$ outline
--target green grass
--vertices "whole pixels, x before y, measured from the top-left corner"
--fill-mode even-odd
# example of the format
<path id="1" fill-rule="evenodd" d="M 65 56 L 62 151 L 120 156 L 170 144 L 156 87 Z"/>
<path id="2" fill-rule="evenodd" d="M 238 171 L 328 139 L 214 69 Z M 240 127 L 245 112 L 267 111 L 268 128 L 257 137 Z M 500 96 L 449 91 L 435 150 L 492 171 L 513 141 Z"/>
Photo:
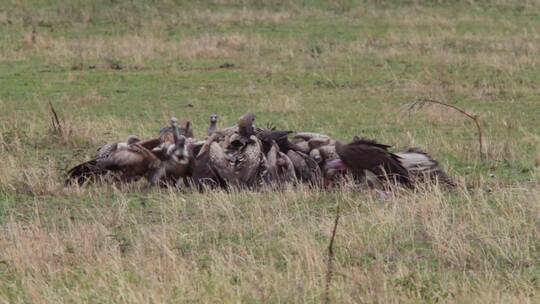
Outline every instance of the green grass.
<path id="1" fill-rule="evenodd" d="M 342 219 L 336 239 L 336 274 L 330 290 L 334 302 L 525 302 L 538 300 L 540 251 L 538 218 L 540 145 L 540 106 L 539 95 L 540 5 L 533 1 L 458 2 L 404 1 L 262 1 L 158 1 L 47 1 L 10 1 L 0 4 L 0 297 L 0 302 L 318 302 L 323 301 L 327 246 L 337 203 L 342 207 Z M 344 141 L 361 134 L 395 146 L 397 150 L 415 144 L 431 153 L 462 186 L 450 194 L 436 189 L 398 196 L 382 203 L 371 193 L 340 192 L 322 193 L 301 188 L 275 193 L 198 193 L 157 190 L 142 192 L 138 185 L 119 190 L 109 186 L 74 189 L 62 187 L 65 169 L 91 157 L 99 145 L 125 138 L 129 133 L 152 138 L 172 115 L 193 121 L 196 133 L 203 137 L 210 113 L 220 114 L 221 126 L 231 125 L 245 112 L 255 112 L 258 126 L 270 123 L 282 129 L 323 132 Z M 407 114 L 406 106 L 421 97 L 435 98 L 479 115 L 487 138 L 488 159 L 479 162 L 474 124 L 458 114 L 435 105 Z M 54 105 L 69 132 L 63 140 L 51 133 L 48 101 Z M 225 62 L 235 66 L 220 69 Z"/>

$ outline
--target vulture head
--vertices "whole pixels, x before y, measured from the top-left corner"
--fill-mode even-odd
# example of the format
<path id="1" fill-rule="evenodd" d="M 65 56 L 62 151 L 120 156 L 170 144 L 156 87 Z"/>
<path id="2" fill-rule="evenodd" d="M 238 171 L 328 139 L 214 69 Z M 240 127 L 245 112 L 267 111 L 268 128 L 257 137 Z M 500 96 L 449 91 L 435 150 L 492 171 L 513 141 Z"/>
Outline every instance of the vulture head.
<path id="1" fill-rule="evenodd" d="M 310 151 L 309 155 L 316 163 L 320 164 L 323 160 L 322 156 L 321 155 L 319 150 L 318 149 L 314 149 Z"/>
<path id="2" fill-rule="evenodd" d="M 230 137 L 230 148 L 235 149 L 233 150 L 238 150 L 242 149 L 253 142 L 251 137 L 255 135 L 255 129 L 254 124 L 255 116 L 252 114 L 246 114 L 240 118 L 238 122 L 238 133 L 233 133 Z"/>
<path id="3" fill-rule="evenodd" d="M 238 133 L 242 136 L 248 138 L 252 135 L 255 135 L 254 127 L 255 115 L 250 113 L 244 115 L 239 119 L 238 124 Z"/>
<path id="4" fill-rule="evenodd" d="M 167 148 L 166 154 L 170 157 L 175 161 L 181 164 L 187 164 L 189 161 L 189 152 L 186 146 L 186 138 L 182 133 L 181 135 L 177 125 L 177 120 L 173 117 L 171 120 L 171 125 L 173 133 L 174 143 Z M 189 128 L 189 122 L 187 126 Z"/>
<path id="5" fill-rule="evenodd" d="M 141 141 L 140 140 L 136 135 L 129 135 L 127 139 L 127 144 L 130 145 Z"/>
<path id="6" fill-rule="evenodd" d="M 129 135 L 127 138 L 126 142 L 120 142 L 116 144 L 116 150 L 120 150 L 127 149 L 129 146 L 134 144 L 140 142 L 140 140 L 137 136 L 133 135 Z M 103 149 L 103 147 L 99 149 Z M 99 155 L 99 152 L 98 153 Z"/>
<path id="7" fill-rule="evenodd" d="M 180 128 L 178 126 L 178 120 L 173 116 L 170 121 L 170 127 L 163 128 L 160 132 L 160 144 L 153 148 L 152 151 L 154 153 L 163 161 L 171 158 L 176 161 L 182 161 L 182 158 L 186 155 L 187 151 L 184 147 L 185 147 L 186 138 L 190 136 L 186 132 L 186 130 L 189 130 L 190 125 L 189 121 L 184 127 Z M 187 163 L 187 156 L 186 161 Z"/>
<path id="8" fill-rule="evenodd" d="M 210 117 L 210 125 L 207 132 L 208 136 L 210 136 L 215 132 L 217 131 L 217 125 L 218 117 L 216 114 L 212 114 Z"/>

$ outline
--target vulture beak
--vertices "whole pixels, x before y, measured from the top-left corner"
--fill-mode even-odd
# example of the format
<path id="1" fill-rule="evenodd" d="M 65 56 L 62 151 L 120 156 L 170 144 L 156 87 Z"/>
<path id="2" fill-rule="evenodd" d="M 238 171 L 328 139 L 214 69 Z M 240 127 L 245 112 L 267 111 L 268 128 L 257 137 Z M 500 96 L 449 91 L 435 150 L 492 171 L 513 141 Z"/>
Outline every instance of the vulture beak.
<path id="1" fill-rule="evenodd" d="M 334 170 L 345 171 L 347 168 L 344 162 L 340 159 L 336 159 L 327 162 L 325 168 L 327 170 L 333 169 Z"/>

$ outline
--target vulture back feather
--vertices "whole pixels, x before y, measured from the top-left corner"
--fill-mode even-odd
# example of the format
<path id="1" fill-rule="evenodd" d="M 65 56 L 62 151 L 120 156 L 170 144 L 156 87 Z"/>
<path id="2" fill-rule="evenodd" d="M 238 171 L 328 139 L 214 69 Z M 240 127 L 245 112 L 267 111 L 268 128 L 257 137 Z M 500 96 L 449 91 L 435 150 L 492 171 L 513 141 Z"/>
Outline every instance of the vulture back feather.
<path id="1" fill-rule="evenodd" d="M 356 140 L 349 144 L 345 144 L 336 140 L 335 149 L 340 158 L 356 177 L 365 177 L 364 169 L 370 171 L 381 178 L 388 177 L 400 183 L 408 186 L 410 185 L 409 174 L 406 168 L 401 164 L 399 156 L 388 151 L 390 146 L 378 143 L 372 140 L 355 138 Z"/>

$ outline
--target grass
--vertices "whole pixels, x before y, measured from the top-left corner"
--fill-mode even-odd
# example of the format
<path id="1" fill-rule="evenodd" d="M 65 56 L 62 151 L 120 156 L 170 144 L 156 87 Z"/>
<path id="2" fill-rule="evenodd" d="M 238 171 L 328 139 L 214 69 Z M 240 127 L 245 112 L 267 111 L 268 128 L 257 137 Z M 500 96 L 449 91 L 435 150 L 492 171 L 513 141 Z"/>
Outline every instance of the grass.
<path id="1" fill-rule="evenodd" d="M 540 190 L 540 115 L 539 96 L 540 4 L 536 1 L 453 2 L 399 1 L 380 3 L 376 1 L 217 1 L 189 2 L 161 1 L 151 4 L 144 1 L 4 1 L 0 6 L 0 249 L 0 303 L 94 302 L 323 302 L 327 252 L 337 204 L 342 213 L 335 243 L 334 279 L 329 289 L 332 302 L 440 302 L 521 303 L 538 301 L 540 286 L 539 204 Z M 344 140 L 359 134 L 402 148 L 413 144 L 431 152 L 460 184 L 456 191 L 446 192 L 436 187 L 379 201 L 372 193 L 358 193 L 348 188 L 328 193 L 301 188 L 279 192 L 197 193 L 160 190 L 140 191 L 140 185 L 64 188 L 62 182 L 67 168 L 92 156 L 98 146 L 133 134 L 151 138 L 172 115 L 192 120 L 197 134 L 204 134 L 210 113 L 219 113 L 222 125 L 232 125 L 241 114 L 254 111 L 259 125 L 271 122 L 279 128 L 322 132 Z M 412 114 L 403 112 L 407 105 L 423 96 L 438 99 L 480 115 L 487 141 L 487 161 L 479 162 L 474 127 L 465 117 L 434 105 Z M 60 138 L 52 134 L 47 102 L 52 102 L 65 123 L 66 135 Z"/>

